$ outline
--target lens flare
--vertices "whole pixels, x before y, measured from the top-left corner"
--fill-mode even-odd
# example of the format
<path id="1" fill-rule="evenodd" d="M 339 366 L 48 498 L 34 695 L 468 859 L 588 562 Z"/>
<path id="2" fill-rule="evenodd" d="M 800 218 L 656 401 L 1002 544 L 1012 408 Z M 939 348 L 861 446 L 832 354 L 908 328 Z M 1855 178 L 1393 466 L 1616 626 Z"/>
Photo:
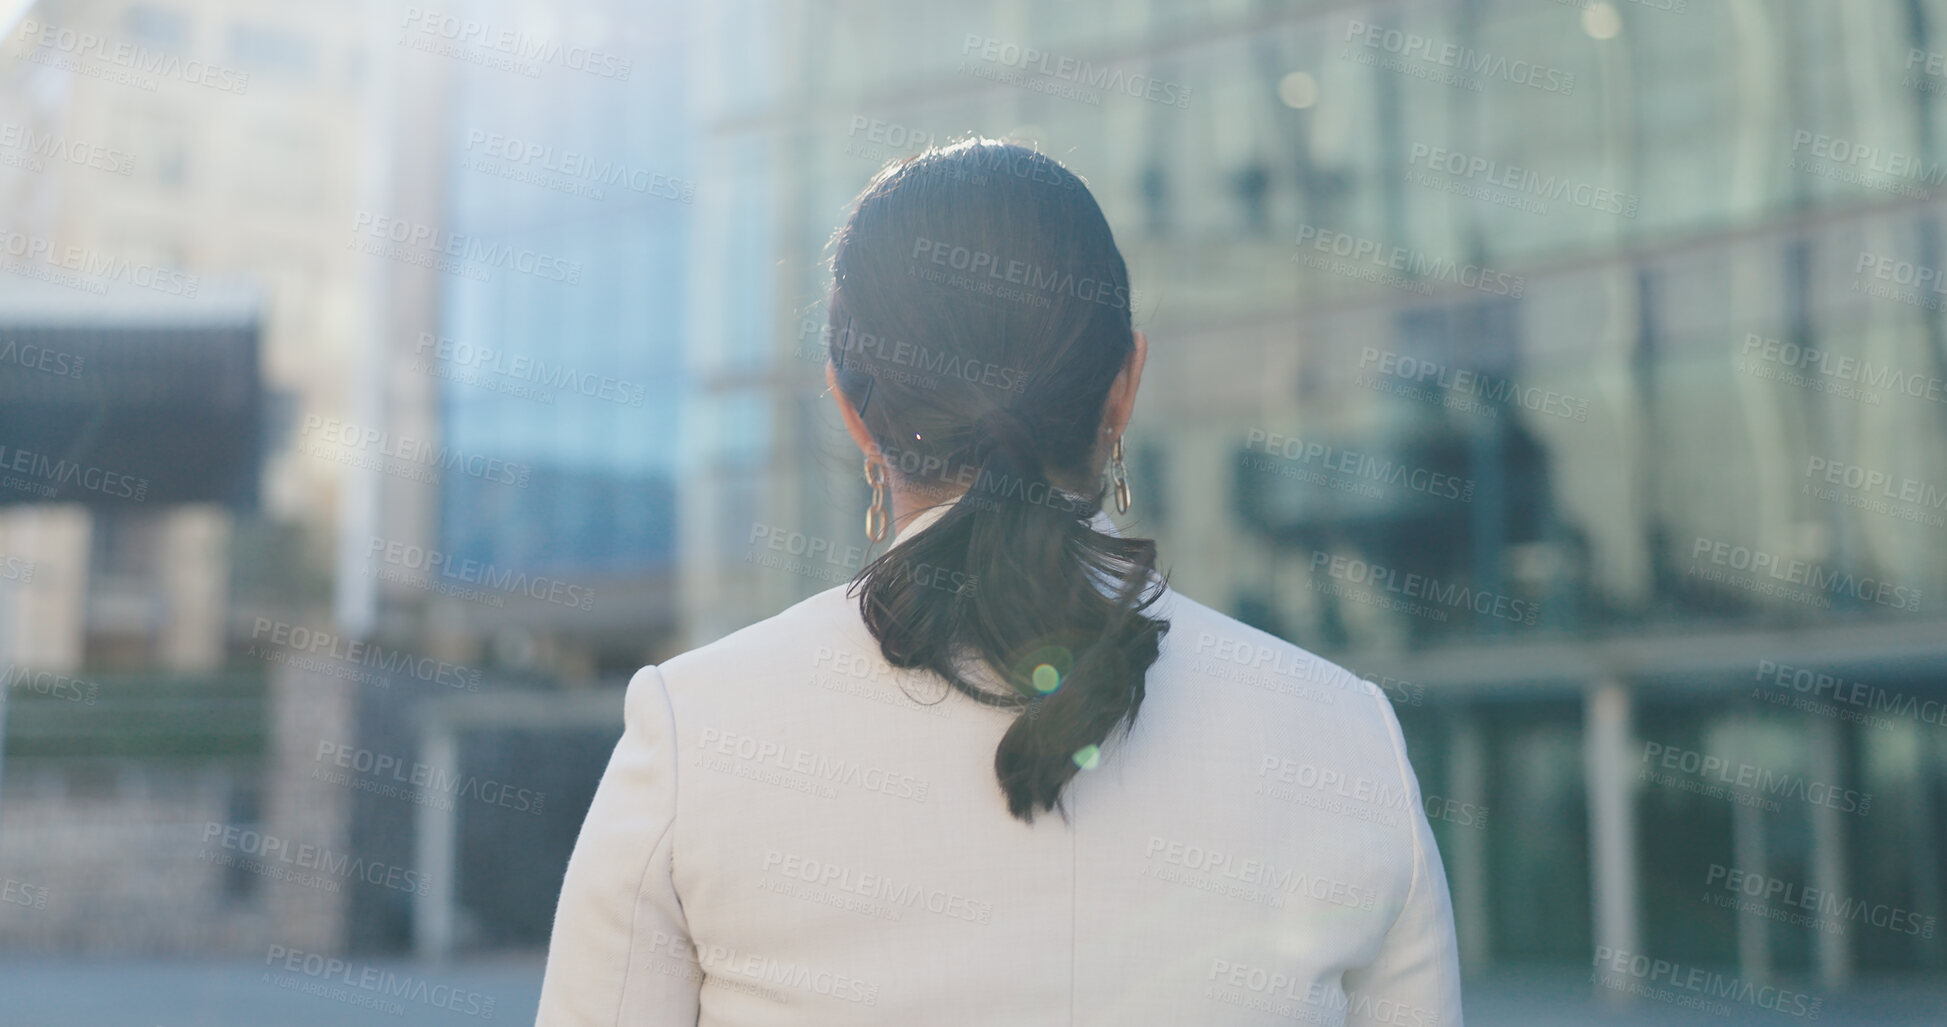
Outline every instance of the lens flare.
<path id="1" fill-rule="evenodd" d="M 1044 640 L 1011 664 L 1015 681 L 1024 681 L 1032 686 L 1035 695 L 1046 696 L 1056 692 L 1074 668 L 1075 658 L 1072 650 L 1052 640 Z"/>

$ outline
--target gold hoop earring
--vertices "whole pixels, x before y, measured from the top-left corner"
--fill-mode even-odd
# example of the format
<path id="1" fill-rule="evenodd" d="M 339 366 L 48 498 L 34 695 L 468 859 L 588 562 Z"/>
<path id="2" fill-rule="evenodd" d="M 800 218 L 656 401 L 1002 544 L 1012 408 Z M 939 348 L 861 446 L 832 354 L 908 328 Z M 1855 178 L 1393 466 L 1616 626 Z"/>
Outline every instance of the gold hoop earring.
<path id="1" fill-rule="evenodd" d="M 1123 456 L 1122 440 L 1119 436 L 1113 445 L 1110 476 L 1113 487 L 1116 506 L 1119 514 L 1126 514 L 1130 508 L 1131 494 Z"/>
<path id="2" fill-rule="evenodd" d="M 867 537 L 874 543 L 883 541 L 889 533 L 890 519 L 886 506 L 886 477 L 883 463 L 867 456 L 864 463 L 865 478 L 873 491 L 872 501 L 866 513 L 865 524 Z"/>

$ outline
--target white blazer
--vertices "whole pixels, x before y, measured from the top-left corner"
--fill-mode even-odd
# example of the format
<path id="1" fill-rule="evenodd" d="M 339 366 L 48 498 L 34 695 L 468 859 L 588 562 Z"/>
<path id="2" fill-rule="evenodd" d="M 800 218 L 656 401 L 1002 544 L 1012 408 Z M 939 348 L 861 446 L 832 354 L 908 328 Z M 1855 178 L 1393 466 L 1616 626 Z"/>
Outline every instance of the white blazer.
<path id="1" fill-rule="evenodd" d="M 537 1024 L 725 1027 L 1085 1025 L 1382 1024 L 1392 1027 L 1460 1027 L 1463 1017 L 1449 892 L 1396 719 L 1383 693 L 1338 666 L 1169 591 L 1151 611 L 1171 621 L 1131 733 L 1111 740 L 1062 793 L 1070 818 L 1040 813 L 1032 827 L 1010 817 L 993 771 L 994 749 L 1015 713 L 976 704 L 931 674 L 891 669 L 841 585 L 721 640 L 635 674 L 626 692 L 626 730 L 601 781 L 566 872 L 546 967 Z M 939 515 L 916 518 L 900 541 Z"/>

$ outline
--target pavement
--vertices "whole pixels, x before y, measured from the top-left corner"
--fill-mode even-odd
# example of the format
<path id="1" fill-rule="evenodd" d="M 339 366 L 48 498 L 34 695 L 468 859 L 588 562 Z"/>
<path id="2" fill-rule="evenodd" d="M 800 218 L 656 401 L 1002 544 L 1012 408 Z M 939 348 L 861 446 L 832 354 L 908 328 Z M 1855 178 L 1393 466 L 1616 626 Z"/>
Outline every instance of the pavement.
<path id="1" fill-rule="evenodd" d="M 397 960 L 351 958 L 335 964 L 300 954 L 267 961 L 205 961 L 0 955 L 0 1027 L 447 1027 L 465 1024 L 530 1024 L 538 1001 L 542 964 L 539 953 L 475 958 L 436 965 Z M 1552 967 L 1530 971 L 1504 969 L 1466 985 L 1466 1021 L 1474 1027 L 1664 1027 L 1816 1024 L 1820 1027 L 1940 1027 L 1947 1024 L 1947 977 L 1860 982 L 1846 992 L 1826 996 L 1815 1017 L 1761 1007 L 1770 999 L 1718 1000 L 1667 987 L 1619 1007 L 1594 994 L 1586 974 Z"/>
<path id="2" fill-rule="evenodd" d="M 0 1027 L 433 1027 L 437 1025 L 532 1024 L 538 1002 L 542 966 L 541 957 L 472 958 L 434 966 L 403 960 L 348 958 L 336 965 L 300 954 L 277 959 L 224 961 L 65 957 L 0 957 Z"/>

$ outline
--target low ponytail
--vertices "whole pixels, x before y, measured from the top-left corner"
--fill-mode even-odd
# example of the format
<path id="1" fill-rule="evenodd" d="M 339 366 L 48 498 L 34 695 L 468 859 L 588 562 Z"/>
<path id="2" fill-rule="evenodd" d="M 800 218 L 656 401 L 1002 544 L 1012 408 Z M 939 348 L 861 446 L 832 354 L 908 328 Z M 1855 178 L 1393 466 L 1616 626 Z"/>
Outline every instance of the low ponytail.
<path id="1" fill-rule="evenodd" d="M 1001 412 L 982 419 L 973 446 L 975 482 L 944 515 L 864 568 L 854 584 L 865 622 L 893 666 L 930 669 L 977 702 L 1021 710 L 995 751 L 994 769 L 1012 816 L 1031 823 L 1035 812 L 1057 810 L 1064 785 L 1084 766 L 1093 766 L 1111 733 L 1134 723 L 1167 623 L 1142 613 L 1160 596 L 1154 541 L 1105 534 L 1092 524 L 1101 500 L 1060 490 L 1042 475 L 1018 420 Z M 971 667 L 982 666 L 1003 684 L 998 690 L 968 680 Z M 949 592 L 935 586 L 941 580 L 961 583 Z"/>
<path id="2" fill-rule="evenodd" d="M 1047 155 L 1013 144 L 973 138 L 889 164 L 868 185 L 833 242 L 828 348 L 834 379 L 906 495 L 960 494 L 948 510 L 862 569 L 852 585 L 866 625 L 893 666 L 931 670 L 978 703 L 1020 711 L 996 748 L 993 767 L 1011 815 L 1031 824 L 1037 812 L 1060 812 L 1063 787 L 1084 767 L 1093 766 L 1113 733 L 1133 725 L 1167 622 L 1144 613 L 1162 595 L 1154 543 L 1098 531 L 1102 487 L 1085 494 L 1057 483 L 1100 482 L 1106 398 L 1134 354 L 1127 271 L 1104 216 L 1081 180 Z"/>

